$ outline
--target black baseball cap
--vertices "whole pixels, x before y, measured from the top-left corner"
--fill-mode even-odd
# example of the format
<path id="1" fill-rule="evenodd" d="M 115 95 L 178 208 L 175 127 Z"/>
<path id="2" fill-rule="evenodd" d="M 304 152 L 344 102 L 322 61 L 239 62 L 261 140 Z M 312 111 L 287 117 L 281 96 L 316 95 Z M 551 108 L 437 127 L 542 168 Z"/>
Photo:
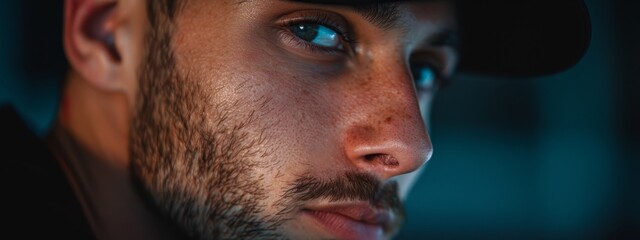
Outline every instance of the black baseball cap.
<path id="1" fill-rule="evenodd" d="M 575 65 L 584 55 L 590 43 L 591 35 L 591 27 L 589 14 L 585 3 L 581 0 L 534 1 L 500 0 L 455 0 L 458 18 L 460 41 L 460 61 L 459 70 L 463 72 L 509 77 L 533 77 L 561 72 Z M 342 5 L 371 4 L 394 2 L 406 2 L 401 0 L 295 0 L 301 2 Z M 420 0 L 409 0 L 418 3 Z M 421 0 L 424 1 L 438 1 L 436 0 Z"/>
<path id="2" fill-rule="evenodd" d="M 469 73 L 511 77 L 532 77 L 560 72 L 573 66 L 581 59 L 590 44 L 591 28 L 589 13 L 583 0 L 530 1 L 508 0 L 450 0 L 456 3 L 460 41 L 460 56 L 459 71 Z M 26 56 L 38 56 L 22 58 L 30 60 L 25 64 L 27 72 L 45 73 L 52 72 L 62 75 L 66 71 L 52 71 L 52 69 L 65 70 L 66 62 L 62 49 L 57 47 L 62 45 L 61 37 L 41 38 L 43 30 L 50 31 L 48 35 L 55 36 L 62 33 L 61 21 L 53 21 L 49 19 L 62 19 L 62 1 L 45 1 L 46 7 L 29 7 L 42 5 L 42 1 L 20 1 L 25 8 L 23 19 L 28 22 L 33 22 L 25 27 L 23 39 L 32 43 L 24 43 Z M 439 1 L 437 0 L 293 0 L 293 1 L 329 4 L 349 5 L 407 1 Z M 29 27 L 32 25 L 41 26 L 38 28 Z M 49 11 L 56 8 L 59 11 Z"/>

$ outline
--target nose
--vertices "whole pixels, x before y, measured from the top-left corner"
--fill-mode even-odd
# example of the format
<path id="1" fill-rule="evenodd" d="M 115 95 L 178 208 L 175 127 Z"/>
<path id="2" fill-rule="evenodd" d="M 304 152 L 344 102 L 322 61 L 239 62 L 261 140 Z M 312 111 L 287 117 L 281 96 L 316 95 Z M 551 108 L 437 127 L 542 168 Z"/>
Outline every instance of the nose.
<path id="1" fill-rule="evenodd" d="M 373 173 L 377 176 L 385 180 L 389 178 L 418 170 L 432 155 L 432 144 L 426 130 L 410 74 L 404 71 L 395 75 L 388 71 L 384 74 L 377 74 L 379 79 L 369 78 L 368 88 L 362 91 L 361 99 L 366 99 L 366 102 L 360 102 L 353 114 L 358 116 L 350 122 L 344 133 L 344 150 L 347 157 L 352 164 L 362 171 Z"/>

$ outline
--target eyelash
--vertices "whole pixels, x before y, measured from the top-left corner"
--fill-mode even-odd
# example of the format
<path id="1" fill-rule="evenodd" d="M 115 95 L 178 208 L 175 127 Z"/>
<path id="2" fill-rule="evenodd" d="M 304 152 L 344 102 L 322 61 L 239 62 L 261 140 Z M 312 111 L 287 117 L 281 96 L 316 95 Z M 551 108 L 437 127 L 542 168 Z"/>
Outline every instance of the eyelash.
<path id="1" fill-rule="evenodd" d="M 287 41 L 294 43 L 298 46 L 310 51 L 320 53 L 335 55 L 335 54 L 346 53 L 357 43 L 345 26 L 328 17 L 320 15 L 311 15 L 307 16 L 301 16 L 295 19 L 284 20 L 281 25 L 282 33 L 287 39 Z M 322 25 L 336 32 L 340 37 L 344 50 L 337 49 L 315 45 L 301 39 L 291 32 L 290 28 L 299 24 L 317 24 Z"/>

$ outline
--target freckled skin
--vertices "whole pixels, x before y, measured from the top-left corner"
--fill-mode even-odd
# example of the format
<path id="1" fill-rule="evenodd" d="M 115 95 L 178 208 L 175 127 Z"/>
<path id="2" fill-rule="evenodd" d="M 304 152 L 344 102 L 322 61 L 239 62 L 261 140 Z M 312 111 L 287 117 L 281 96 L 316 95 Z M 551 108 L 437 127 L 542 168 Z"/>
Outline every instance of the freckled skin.
<path id="1" fill-rule="evenodd" d="M 364 180 L 373 179 L 375 187 L 397 183 L 399 191 L 392 194 L 404 197 L 415 180 L 418 171 L 430 156 L 432 148 L 424 122 L 432 93 L 417 93 L 409 69 L 408 59 L 412 53 L 420 50 L 419 42 L 426 41 L 437 28 L 451 27 L 451 6 L 445 2 L 401 5 L 404 23 L 414 34 L 378 28 L 347 8 L 312 5 L 312 7 L 343 16 L 352 26 L 360 42 L 354 55 L 327 56 L 298 47 L 283 38 L 282 28 L 274 27 L 281 18 L 309 9 L 310 5 L 281 1 L 250 1 L 242 3 L 203 1 L 188 1 L 176 16 L 167 55 L 173 62 L 160 73 L 152 55 L 156 50 L 147 50 L 147 62 L 142 64 L 140 90 L 132 135 L 132 160 L 138 177 L 158 204 L 193 236 L 204 239 L 210 237 L 237 238 L 251 237 L 332 238 L 330 234 L 313 223 L 300 220 L 300 210 L 309 205 L 320 205 L 332 202 L 325 198 L 300 201 L 299 197 L 286 198 L 287 192 L 304 178 L 330 182 L 354 172 Z M 418 18 L 414 15 L 417 10 L 441 13 Z M 236 225 L 229 216 L 245 220 L 255 225 Z M 255 235 L 245 235 L 233 227 L 255 231 Z M 155 87 L 162 84 L 173 90 L 169 92 Z M 385 232 L 383 237 L 390 238 L 396 229 Z"/>

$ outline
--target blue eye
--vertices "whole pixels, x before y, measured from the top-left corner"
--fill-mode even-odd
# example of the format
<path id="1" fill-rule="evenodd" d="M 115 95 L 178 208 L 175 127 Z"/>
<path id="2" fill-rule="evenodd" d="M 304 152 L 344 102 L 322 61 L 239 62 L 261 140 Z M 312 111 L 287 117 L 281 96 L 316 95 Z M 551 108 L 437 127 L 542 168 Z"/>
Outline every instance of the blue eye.
<path id="1" fill-rule="evenodd" d="M 299 23 L 301 24 L 296 24 L 290 27 L 291 32 L 297 37 L 314 45 L 327 48 L 332 48 L 341 49 L 342 45 L 340 39 L 340 34 L 328 27 L 324 26 L 320 24 L 306 23 Z"/>
<path id="2" fill-rule="evenodd" d="M 417 89 L 430 89 L 435 87 L 438 76 L 437 72 L 436 71 L 432 66 L 428 65 L 423 65 L 412 69 L 412 72 L 413 76 L 416 86 Z"/>

